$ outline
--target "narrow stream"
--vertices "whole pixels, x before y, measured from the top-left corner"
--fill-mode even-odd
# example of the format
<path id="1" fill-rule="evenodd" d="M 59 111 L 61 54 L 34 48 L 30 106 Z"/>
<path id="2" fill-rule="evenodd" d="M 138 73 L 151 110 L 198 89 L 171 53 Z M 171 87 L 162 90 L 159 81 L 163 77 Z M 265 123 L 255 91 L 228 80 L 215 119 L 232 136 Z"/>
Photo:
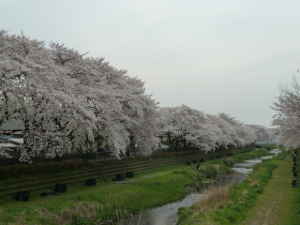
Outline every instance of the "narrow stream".
<path id="1" fill-rule="evenodd" d="M 158 207 L 147 210 L 135 216 L 128 220 L 122 222 L 120 225 L 176 225 L 177 221 L 177 213 L 179 208 L 184 207 L 189 207 L 198 202 L 202 199 L 206 197 L 204 193 L 192 193 L 187 195 L 184 199 Z M 258 164 L 265 160 L 273 158 L 275 154 L 276 155 L 280 153 L 280 150 L 275 149 L 271 151 L 272 155 L 262 157 L 257 159 L 247 160 L 242 163 L 238 163 L 233 166 L 232 170 L 237 172 L 225 178 L 225 183 L 239 183 L 246 178 L 248 174 L 249 174 L 253 171 L 253 167 Z"/>

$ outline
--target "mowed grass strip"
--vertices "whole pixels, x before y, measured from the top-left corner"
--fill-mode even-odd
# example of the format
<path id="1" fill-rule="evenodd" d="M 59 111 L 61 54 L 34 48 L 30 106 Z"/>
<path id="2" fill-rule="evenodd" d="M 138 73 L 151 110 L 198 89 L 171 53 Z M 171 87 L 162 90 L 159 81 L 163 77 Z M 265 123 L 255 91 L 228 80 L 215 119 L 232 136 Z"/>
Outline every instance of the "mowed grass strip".
<path id="1" fill-rule="evenodd" d="M 282 225 L 299 225 L 300 217 L 300 188 L 297 188 L 293 190 L 292 205 L 291 209 L 290 214 L 291 215 L 289 220 L 287 221 L 289 222 Z"/>
<path id="2" fill-rule="evenodd" d="M 278 168 L 274 170 L 272 179 L 269 182 L 265 188 L 263 193 L 258 199 L 256 205 L 249 213 L 248 219 L 242 225 L 300 225 L 300 219 L 296 224 L 291 221 L 295 221 L 295 210 L 293 201 L 295 200 L 296 189 L 292 188 L 291 184 L 292 176 L 291 163 L 288 159 L 284 161 L 279 161 Z"/>

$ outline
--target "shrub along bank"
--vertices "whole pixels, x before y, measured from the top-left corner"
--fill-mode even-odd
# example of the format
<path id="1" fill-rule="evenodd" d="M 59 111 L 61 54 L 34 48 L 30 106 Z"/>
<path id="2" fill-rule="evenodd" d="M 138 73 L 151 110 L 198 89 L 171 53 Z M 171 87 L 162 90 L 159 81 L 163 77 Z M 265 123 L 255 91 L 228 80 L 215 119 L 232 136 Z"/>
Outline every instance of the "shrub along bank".
<path id="1" fill-rule="evenodd" d="M 108 182 L 102 183 L 95 187 L 86 188 L 86 187 L 75 186 L 67 193 L 60 195 L 43 198 L 33 197 L 32 201 L 28 202 L 3 202 L 0 206 L 0 224 L 4 225 L 8 224 L 12 225 L 70 225 L 68 224 L 77 225 L 81 224 L 90 225 L 98 224 L 102 221 L 116 221 L 123 217 L 145 209 L 161 205 L 178 200 L 184 197 L 188 191 L 187 186 L 190 186 L 195 180 L 194 176 L 195 172 L 194 166 L 179 166 L 159 169 L 150 173 L 140 175 L 123 183 L 116 183 Z M 198 167 L 206 178 L 214 179 L 221 174 L 229 172 L 228 168 L 234 163 L 242 160 L 259 157 L 268 153 L 268 151 L 261 149 L 257 149 L 250 152 L 242 153 L 224 159 L 212 160 L 203 163 Z"/>

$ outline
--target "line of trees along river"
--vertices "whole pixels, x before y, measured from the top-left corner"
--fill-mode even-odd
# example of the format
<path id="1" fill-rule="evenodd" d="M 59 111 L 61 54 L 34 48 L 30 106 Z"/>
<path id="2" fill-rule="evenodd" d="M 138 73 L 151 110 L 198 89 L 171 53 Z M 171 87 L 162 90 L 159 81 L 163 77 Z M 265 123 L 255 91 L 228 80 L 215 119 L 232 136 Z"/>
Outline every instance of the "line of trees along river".
<path id="1" fill-rule="evenodd" d="M 1 30 L 0 35 L 0 126 L 12 120 L 21 121 L 23 143 L 12 148 L 7 145 L 0 145 L 0 157 L 13 159 L 21 162 L 32 163 L 38 158 L 50 159 L 61 158 L 67 155 L 76 154 L 82 155 L 95 152 L 105 152 L 117 158 L 140 155 L 149 155 L 160 149 L 195 149 L 207 152 L 245 146 L 260 141 L 270 140 L 272 135 L 271 130 L 261 126 L 244 124 L 225 114 L 215 115 L 210 115 L 184 105 L 177 107 L 160 108 L 155 99 L 145 93 L 144 82 L 136 77 L 129 76 L 126 71 L 117 69 L 101 58 L 90 57 L 75 50 L 58 43 L 45 44 L 41 41 L 31 39 L 22 35 L 10 35 Z"/>

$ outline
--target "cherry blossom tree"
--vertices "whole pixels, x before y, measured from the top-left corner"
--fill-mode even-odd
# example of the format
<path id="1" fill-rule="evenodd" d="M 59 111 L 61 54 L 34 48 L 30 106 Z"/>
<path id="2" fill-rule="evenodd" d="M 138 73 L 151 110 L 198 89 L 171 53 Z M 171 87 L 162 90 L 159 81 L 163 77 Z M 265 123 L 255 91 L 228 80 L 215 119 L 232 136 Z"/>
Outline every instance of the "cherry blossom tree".
<path id="1" fill-rule="evenodd" d="M 279 135 L 279 141 L 283 144 L 285 144 L 291 147 L 300 147 L 300 138 L 299 140 L 300 132 L 300 87 L 299 83 L 295 77 L 291 86 L 282 90 L 280 95 L 274 104 L 273 108 L 276 112 L 275 117 L 274 115 L 273 125 L 277 126 L 278 131 Z"/>
<path id="2" fill-rule="evenodd" d="M 157 103 L 149 96 L 145 94 L 144 83 L 137 78 L 129 77 L 125 71 L 117 69 L 111 66 L 101 58 L 92 58 L 57 43 L 51 43 L 48 47 L 42 42 L 30 39 L 22 35 L 11 35 L 1 32 L 0 37 L 0 114 L 0 124 L 10 119 L 18 119 L 24 122 L 24 144 L 19 151 L 19 161 L 30 161 L 34 158 L 41 157 L 61 157 L 66 154 L 94 152 L 100 149 L 108 151 L 117 157 L 129 151 L 128 146 L 135 146 L 134 154 L 150 154 L 158 144 L 156 119 L 157 115 Z M 8 155 L 7 151 L 2 150 L 0 155 Z"/>
<path id="3" fill-rule="evenodd" d="M 188 143 L 195 148 L 208 152 L 223 149 L 227 149 L 233 147 L 241 147 L 250 145 L 256 142 L 258 138 L 255 130 L 252 126 L 241 123 L 228 115 L 223 113 L 219 115 L 209 115 L 184 105 L 179 107 L 169 107 L 160 109 L 160 121 L 159 125 L 161 132 L 170 137 L 163 143 L 171 145 L 175 142 L 178 147 L 178 141 L 181 142 Z M 267 128 L 260 127 L 262 129 L 267 130 Z"/>
<path id="4" fill-rule="evenodd" d="M 273 143 L 276 135 L 276 130 L 275 130 L 272 128 L 265 128 L 264 126 L 258 125 L 249 125 L 254 131 L 255 133 L 257 142 L 264 142 Z"/>

